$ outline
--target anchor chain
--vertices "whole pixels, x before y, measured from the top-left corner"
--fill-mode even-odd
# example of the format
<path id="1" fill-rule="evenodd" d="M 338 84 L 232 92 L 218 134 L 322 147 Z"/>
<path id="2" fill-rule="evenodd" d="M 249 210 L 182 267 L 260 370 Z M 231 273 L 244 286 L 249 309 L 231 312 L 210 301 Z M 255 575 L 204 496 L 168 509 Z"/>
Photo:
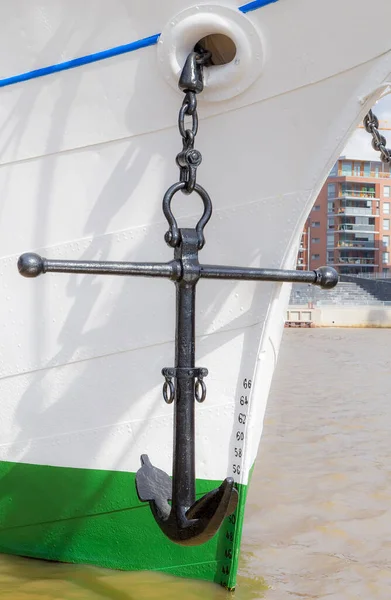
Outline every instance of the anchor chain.
<path id="1" fill-rule="evenodd" d="M 387 164 L 391 164 L 391 149 L 386 148 L 387 141 L 385 137 L 380 133 L 379 128 L 379 121 L 377 117 L 371 109 L 364 118 L 363 123 L 365 129 L 368 133 L 372 135 L 372 146 L 374 150 L 380 152 L 381 161 Z"/>
<path id="2" fill-rule="evenodd" d="M 165 236 L 166 243 L 176 249 L 180 243 L 180 235 L 176 220 L 171 210 L 171 201 L 173 197 L 179 190 L 188 195 L 195 191 L 202 199 L 204 206 L 204 213 L 196 227 L 199 240 L 198 249 L 202 248 L 205 242 L 203 230 L 212 213 L 212 204 L 206 191 L 196 182 L 197 170 L 202 161 L 202 156 L 199 150 L 194 148 L 195 139 L 198 129 L 197 96 L 203 89 L 203 67 L 210 63 L 211 53 L 198 46 L 197 51 L 189 54 L 182 71 L 178 86 L 185 94 L 178 116 L 178 127 L 182 140 L 182 149 L 175 158 L 180 171 L 179 182 L 170 187 L 163 198 L 163 211 L 169 224 L 169 229 Z M 191 128 L 186 127 L 185 120 L 186 115 L 191 117 Z"/>
<path id="3" fill-rule="evenodd" d="M 197 170 L 202 161 L 202 156 L 200 152 L 194 148 L 195 137 L 198 131 L 197 94 L 203 91 L 203 67 L 209 63 L 211 57 L 211 53 L 198 46 L 196 52 L 191 53 L 188 57 L 181 75 L 179 83 L 179 88 L 185 92 L 185 96 L 179 112 L 178 121 L 178 126 L 183 145 L 182 150 L 176 157 L 176 162 L 180 170 L 180 181 L 186 184 L 181 191 L 185 194 L 190 194 L 195 190 Z M 192 121 L 191 129 L 185 127 L 185 116 L 190 116 Z"/>

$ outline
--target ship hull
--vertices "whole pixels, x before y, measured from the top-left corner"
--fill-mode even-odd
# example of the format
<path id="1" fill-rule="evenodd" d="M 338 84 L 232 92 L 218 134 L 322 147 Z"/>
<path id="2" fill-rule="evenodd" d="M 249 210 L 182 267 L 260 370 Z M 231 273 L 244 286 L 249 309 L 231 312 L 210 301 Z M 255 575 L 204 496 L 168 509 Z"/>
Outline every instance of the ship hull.
<path id="1" fill-rule="evenodd" d="M 175 366 L 175 287 L 172 282 L 136 278 L 48 274 L 32 281 L 21 277 L 16 266 L 20 253 L 32 250 L 49 258 L 88 260 L 170 261 L 173 251 L 163 243 L 167 225 L 161 211 L 162 194 L 179 177 L 174 159 L 181 147 L 175 120 L 183 97 L 172 85 L 177 73 L 166 69 L 174 46 L 170 33 L 178 24 L 191 23 L 182 51 L 191 50 L 195 37 L 211 32 L 207 21 L 211 13 L 225 31 L 237 31 L 237 45 L 243 44 L 243 70 L 240 63 L 206 76 L 206 90 L 199 100 L 200 127 L 196 147 L 204 154 L 197 181 L 210 193 L 215 211 L 205 231 L 206 244 L 200 255 L 201 263 L 294 269 L 301 230 L 321 186 L 352 130 L 385 88 L 391 69 L 388 0 L 376 0 L 379 35 L 366 36 L 365 1 L 324 2 L 308 0 L 249 3 L 257 8 L 243 12 L 236 2 L 184 7 L 182 2 L 143 2 L 82 3 L 60 0 L 26 4 L 18 0 L 7 6 L 7 26 L 1 39 L 0 190 L 0 327 L 1 331 L 0 396 L 2 400 L 0 430 L 0 551 L 53 560 L 95 564 L 117 569 L 150 569 L 214 581 L 233 589 L 235 585 L 246 494 L 260 441 L 269 388 L 277 359 L 290 289 L 288 284 L 201 280 L 196 290 L 196 365 L 208 369 L 206 402 L 196 407 L 196 459 L 197 497 L 219 485 L 227 477 L 233 477 L 239 492 L 239 507 L 210 542 L 198 547 L 180 547 L 163 536 L 147 504 L 138 500 L 134 478 L 144 453 L 156 467 L 172 474 L 173 408 L 163 402 L 161 368 Z M 197 223 L 201 204 L 193 196 L 177 198 L 174 209 L 181 227 Z M 138 40 L 150 40 L 128 50 L 74 65 L 73 58 L 93 55 Z M 192 33 L 192 18 L 208 14 Z M 330 52 L 329 28 L 335 32 L 334 49 Z M 334 24 L 332 6 L 340 17 Z M 61 66 L 41 72 L 48 65 Z"/>

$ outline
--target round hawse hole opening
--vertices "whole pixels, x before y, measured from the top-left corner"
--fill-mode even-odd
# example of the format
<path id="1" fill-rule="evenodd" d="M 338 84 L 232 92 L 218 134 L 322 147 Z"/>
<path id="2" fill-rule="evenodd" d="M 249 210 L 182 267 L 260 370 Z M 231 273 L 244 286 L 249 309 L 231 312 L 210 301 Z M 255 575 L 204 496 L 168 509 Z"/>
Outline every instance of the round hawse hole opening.
<path id="1" fill-rule="evenodd" d="M 236 55 L 236 46 L 232 39 L 225 35 L 219 33 L 215 33 L 206 36 L 198 41 L 197 46 L 198 44 L 202 47 L 211 52 L 211 65 L 222 65 L 227 64 L 233 61 Z"/>

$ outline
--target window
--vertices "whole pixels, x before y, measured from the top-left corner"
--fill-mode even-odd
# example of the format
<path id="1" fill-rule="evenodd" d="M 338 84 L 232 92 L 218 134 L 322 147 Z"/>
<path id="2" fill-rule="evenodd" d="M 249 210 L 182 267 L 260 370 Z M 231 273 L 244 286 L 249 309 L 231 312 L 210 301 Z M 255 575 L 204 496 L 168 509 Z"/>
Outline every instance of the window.
<path id="1" fill-rule="evenodd" d="M 364 165 L 364 177 L 370 177 L 370 164 L 369 162 L 365 162 Z"/>
<path id="2" fill-rule="evenodd" d="M 312 254 L 311 257 L 312 260 L 316 260 L 320 259 L 320 254 Z"/>
<path id="3" fill-rule="evenodd" d="M 330 233 L 332 234 L 327 234 L 327 247 L 334 247 L 334 233 Z"/>
<path id="4" fill-rule="evenodd" d="M 390 214 L 390 202 L 384 202 L 383 205 L 383 214 Z"/>
<path id="5" fill-rule="evenodd" d="M 328 251 L 327 254 L 327 263 L 329 264 L 334 262 L 334 252 L 332 251 Z"/>
<path id="6" fill-rule="evenodd" d="M 320 211 L 320 205 L 316 205 L 313 207 L 313 211 Z"/>
<path id="7" fill-rule="evenodd" d="M 354 165 L 354 175 L 356 176 L 360 176 L 361 172 L 361 164 L 359 162 L 355 162 Z"/>
<path id="8" fill-rule="evenodd" d="M 338 161 L 337 161 L 332 168 L 330 172 L 330 176 L 337 176 L 338 174 Z"/>
<path id="9" fill-rule="evenodd" d="M 390 188 L 391 190 L 390 186 L 384 186 L 383 189 L 383 194 L 385 198 L 390 198 Z"/>
<path id="10" fill-rule="evenodd" d="M 343 161 L 342 164 L 342 175 L 351 175 L 352 173 L 352 162 L 350 161 Z"/>
<path id="11" fill-rule="evenodd" d="M 311 243 L 320 243 L 320 238 L 312 238 L 311 241 Z"/>
<path id="12" fill-rule="evenodd" d="M 313 222 L 312 225 L 312 227 L 320 227 L 320 222 Z"/>
<path id="13" fill-rule="evenodd" d="M 330 229 L 334 230 L 335 228 L 334 220 L 335 219 L 332 218 L 328 219 L 328 229 Z"/>
<path id="14" fill-rule="evenodd" d="M 390 220 L 388 219 L 383 219 L 383 229 L 385 230 L 389 230 L 390 228 Z"/>
<path id="15" fill-rule="evenodd" d="M 328 184 L 327 188 L 327 192 L 328 198 L 334 198 L 336 194 L 336 184 L 332 183 L 333 184 Z"/>
<path id="16" fill-rule="evenodd" d="M 332 201 L 328 201 L 328 209 L 327 207 L 328 213 L 334 213 L 335 205 L 334 207 L 334 202 Z"/>
<path id="17" fill-rule="evenodd" d="M 383 245 L 383 246 L 388 248 L 390 244 L 390 236 L 388 235 L 383 235 L 382 239 Z"/>
<path id="18" fill-rule="evenodd" d="M 388 264 L 389 262 L 389 252 L 383 252 L 382 255 L 382 263 L 384 264 Z"/>

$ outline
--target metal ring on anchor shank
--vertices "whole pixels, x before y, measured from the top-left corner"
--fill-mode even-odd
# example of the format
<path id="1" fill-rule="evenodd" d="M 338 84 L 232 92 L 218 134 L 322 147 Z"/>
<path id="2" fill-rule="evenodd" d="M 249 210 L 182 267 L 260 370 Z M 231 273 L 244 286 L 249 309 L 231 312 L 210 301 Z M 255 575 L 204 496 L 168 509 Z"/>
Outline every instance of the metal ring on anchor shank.
<path id="1" fill-rule="evenodd" d="M 177 223 L 171 209 L 171 202 L 173 197 L 179 190 L 183 190 L 187 186 L 186 182 L 177 182 L 170 187 L 166 192 L 163 198 L 163 212 L 169 224 L 169 230 L 165 235 L 165 239 L 168 245 L 172 247 L 177 247 L 180 242 L 180 235 Z M 195 228 L 198 235 L 198 248 L 202 249 L 205 243 L 205 240 L 203 230 L 212 215 L 212 203 L 209 195 L 203 187 L 196 183 L 194 190 L 200 197 L 204 206 L 204 211 Z"/>
<path id="2" fill-rule="evenodd" d="M 206 387 L 204 382 L 202 378 L 197 378 L 195 382 L 194 393 L 196 401 L 200 403 L 204 402 L 204 401 L 206 397 Z"/>
<path id="3" fill-rule="evenodd" d="M 175 387 L 171 379 L 167 378 L 166 379 L 163 385 L 163 396 L 164 400 L 167 404 L 171 404 L 174 400 L 175 396 Z"/>

